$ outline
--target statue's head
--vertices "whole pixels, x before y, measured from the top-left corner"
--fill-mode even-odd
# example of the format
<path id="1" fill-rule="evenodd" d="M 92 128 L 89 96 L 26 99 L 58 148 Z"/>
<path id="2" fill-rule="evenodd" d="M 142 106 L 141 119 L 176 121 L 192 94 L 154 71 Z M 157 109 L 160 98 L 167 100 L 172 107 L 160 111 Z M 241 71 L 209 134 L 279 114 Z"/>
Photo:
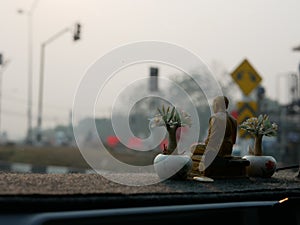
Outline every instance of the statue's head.
<path id="1" fill-rule="evenodd" d="M 213 102 L 213 109 L 214 113 L 221 112 L 225 112 L 228 107 L 229 103 L 229 101 L 227 97 L 225 96 L 219 96 L 215 97 L 215 98 Z"/>

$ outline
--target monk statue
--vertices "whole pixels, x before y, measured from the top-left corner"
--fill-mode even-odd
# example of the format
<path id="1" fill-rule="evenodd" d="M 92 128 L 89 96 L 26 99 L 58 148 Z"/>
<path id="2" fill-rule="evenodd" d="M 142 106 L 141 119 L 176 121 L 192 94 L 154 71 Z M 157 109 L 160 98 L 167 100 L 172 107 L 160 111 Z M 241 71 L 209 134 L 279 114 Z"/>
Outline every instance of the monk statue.
<path id="1" fill-rule="evenodd" d="M 209 126 L 207 138 L 205 140 L 205 145 L 210 149 L 206 149 L 216 151 L 218 156 L 224 157 L 232 155 L 233 146 L 236 142 L 237 134 L 237 123 L 236 119 L 229 114 L 227 110 L 228 109 L 229 101 L 226 96 L 217 96 L 213 101 L 213 110 L 214 114 L 210 117 L 209 122 Z M 224 137 L 223 135 L 224 132 Z"/>
<path id="2" fill-rule="evenodd" d="M 197 143 L 191 146 L 193 165 L 191 176 L 198 176 L 227 177 L 245 177 L 245 167 L 250 163 L 240 157 L 232 156 L 233 146 L 236 142 L 237 136 L 237 120 L 227 112 L 229 103 L 227 96 L 216 96 L 213 101 L 213 113 L 209 119 L 209 127 L 207 136 L 203 143 Z"/>

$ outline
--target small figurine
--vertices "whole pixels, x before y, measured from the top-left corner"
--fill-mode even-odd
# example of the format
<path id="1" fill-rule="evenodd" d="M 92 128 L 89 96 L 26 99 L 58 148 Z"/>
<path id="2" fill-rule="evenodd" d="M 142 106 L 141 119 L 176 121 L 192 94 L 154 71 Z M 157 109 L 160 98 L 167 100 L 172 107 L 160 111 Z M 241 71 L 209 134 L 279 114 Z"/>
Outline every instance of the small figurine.
<path id="1" fill-rule="evenodd" d="M 236 119 L 227 112 L 229 101 L 226 96 L 217 96 L 213 101 L 213 110 L 214 114 L 209 118 L 209 126 L 207 138 L 205 139 L 204 143 L 197 143 L 191 146 L 192 157 L 193 165 L 191 175 L 192 177 L 205 176 L 216 178 L 242 177 L 246 177 L 246 168 L 249 164 L 249 161 L 241 158 L 232 156 L 233 146 L 236 142 L 238 125 Z"/>
<path id="2" fill-rule="evenodd" d="M 225 156 L 231 156 L 233 148 L 233 146 L 236 142 L 237 132 L 237 123 L 236 119 L 231 116 L 227 111 L 229 103 L 228 97 L 224 96 L 217 96 L 213 102 L 213 108 L 214 114 L 210 117 L 209 122 L 209 126 L 208 135 L 205 141 L 205 145 L 209 148 L 208 150 L 216 151 L 218 156 L 224 157 Z"/>

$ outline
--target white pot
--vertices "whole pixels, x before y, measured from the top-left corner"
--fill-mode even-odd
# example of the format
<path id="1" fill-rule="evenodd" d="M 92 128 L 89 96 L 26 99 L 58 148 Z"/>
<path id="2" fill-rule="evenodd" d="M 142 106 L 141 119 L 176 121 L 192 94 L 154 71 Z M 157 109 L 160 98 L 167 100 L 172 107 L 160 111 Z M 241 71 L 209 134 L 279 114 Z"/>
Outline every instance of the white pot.
<path id="1" fill-rule="evenodd" d="M 154 159 L 154 168 L 156 172 L 160 179 L 164 180 L 167 179 L 186 179 L 189 172 L 192 168 L 192 160 L 190 156 L 184 155 L 170 155 L 158 154 Z"/>
<path id="2" fill-rule="evenodd" d="M 243 157 L 243 158 L 248 160 L 250 163 L 250 165 L 246 167 L 246 172 L 249 177 L 271 177 L 274 173 L 276 170 L 277 162 L 274 157 L 270 156 L 261 156 L 247 155 Z"/>

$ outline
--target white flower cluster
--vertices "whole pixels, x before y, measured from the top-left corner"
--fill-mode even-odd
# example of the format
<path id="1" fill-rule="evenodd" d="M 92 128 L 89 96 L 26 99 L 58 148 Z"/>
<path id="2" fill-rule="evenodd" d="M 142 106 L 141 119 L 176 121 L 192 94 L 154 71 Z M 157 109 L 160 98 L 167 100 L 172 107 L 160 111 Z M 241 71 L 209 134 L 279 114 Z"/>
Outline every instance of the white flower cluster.
<path id="1" fill-rule="evenodd" d="M 170 107 L 164 108 L 166 107 L 162 106 L 162 109 L 158 109 L 158 114 L 154 116 L 154 117 L 150 119 L 150 124 L 151 128 L 155 127 L 164 126 L 171 126 L 169 127 L 175 126 L 179 127 L 188 126 L 190 127 L 192 124 L 191 116 L 186 112 L 184 110 L 180 110 L 178 111 L 174 106 L 171 111 Z"/>
<path id="2" fill-rule="evenodd" d="M 277 136 L 278 126 L 276 123 L 271 123 L 269 119 L 269 116 L 265 115 L 259 115 L 259 117 L 252 117 L 244 121 L 240 126 L 241 129 L 245 130 L 251 134 L 255 136 L 261 135 L 272 136 Z"/>

